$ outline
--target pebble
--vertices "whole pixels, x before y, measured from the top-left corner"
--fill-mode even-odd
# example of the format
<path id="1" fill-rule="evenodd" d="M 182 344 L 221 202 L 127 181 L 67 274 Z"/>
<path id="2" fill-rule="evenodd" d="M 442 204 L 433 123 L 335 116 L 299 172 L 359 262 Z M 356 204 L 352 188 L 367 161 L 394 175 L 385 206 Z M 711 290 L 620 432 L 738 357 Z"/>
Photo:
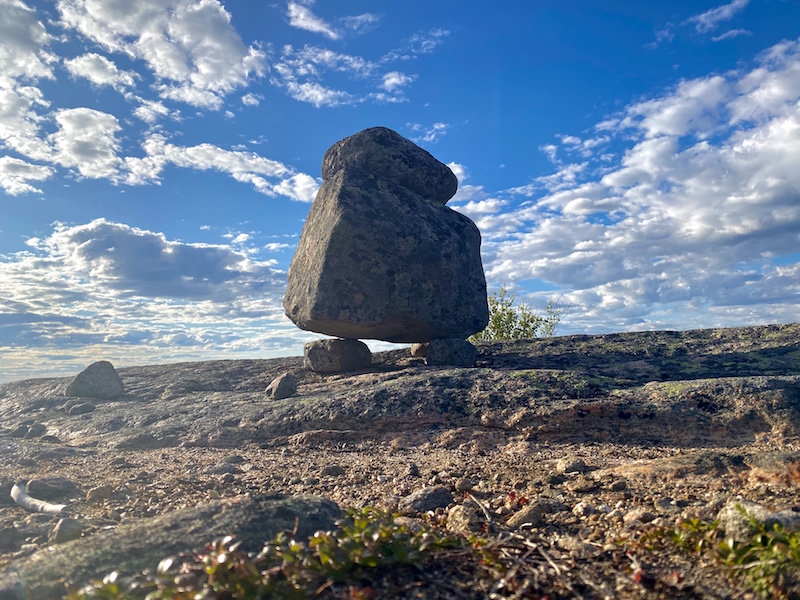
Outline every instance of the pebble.
<path id="1" fill-rule="evenodd" d="M 68 413 L 71 416 L 73 416 L 90 413 L 96 410 L 96 405 L 90 402 L 80 402 L 74 404 L 69 408 Z"/>
<path id="2" fill-rule="evenodd" d="M 82 520 L 71 518 L 62 518 L 57 523 L 51 534 L 49 541 L 55 544 L 59 544 L 80 538 L 83 532 L 85 525 Z"/>
<path id="3" fill-rule="evenodd" d="M 207 468 L 203 471 L 207 474 L 214 474 L 218 475 L 225 474 L 231 474 L 236 473 L 237 470 L 236 467 L 228 462 L 220 462 L 215 465 Z"/>
<path id="4" fill-rule="evenodd" d="M 327 476 L 341 476 L 346 473 L 345 469 L 339 465 L 333 464 L 324 466 L 319 474 L 324 477 Z"/>
<path id="5" fill-rule="evenodd" d="M 114 489 L 109 485 L 102 485 L 91 489 L 87 492 L 86 497 L 87 501 L 92 502 L 100 502 L 109 498 L 112 496 Z"/>
<path id="6" fill-rule="evenodd" d="M 220 478 L 220 482 L 223 484 L 229 484 L 234 482 L 236 478 L 234 474 L 232 473 L 224 473 Z"/>
<path id="7" fill-rule="evenodd" d="M 418 477 L 420 473 L 419 468 L 417 464 L 413 462 L 411 462 L 408 466 L 407 473 L 409 476 Z"/>
<path id="8" fill-rule="evenodd" d="M 555 469 L 557 473 L 561 474 L 578 473 L 582 473 L 586 472 L 586 465 L 583 460 L 574 456 L 567 456 L 557 460 Z"/>
<path id="9" fill-rule="evenodd" d="M 435 486 L 421 489 L 400 500 L 398 507 L 401 512 L 408 513 L 418 512 L 422 513 L 440 508 L 445 508 L 453 502 L 453 497 L 451 492 L 446 488 L 442 486 Z"/>
<path id="10" fill-rule="evenodd" d="M 635 522 L 648 523 L 652 521 L 656 518 L 655 514 L 643 507 L 638 507 L 626 512 L 623 516 L 624 523 L 631 523 Z"/>
<path id="11" fill-rule="evenodd" d="M 42 436 L 47 430 L 47 426 L 41 423 L 33 423 L 29 428 L 24 437 L 28 439 Z"/>
<path id="12" fill-rule="evenodd" d="M 78 493 L 78 488 L 76 484 L 67 478 L 61 477 L 53 477 L 49 478 L 32 479 L 27 484 L 26 491 L 32 497 L 41 500 L 50 501 L 63 500 L 71 497 Z"/>
<path id="13" fill-rule="evenodd" d="M 482 521 L 475 510 L 471 507 L 463 505 L 456 505 L 449 509 L 447 516 L 446 528 L 450 531 L 455 532 L 466 532 L 473 531 L 481 527 Z"/>
<path id="14" fill-rule="evenodd" d="M 597 508 L 589 502 L 581 501 L 574 506 L 572 512 L 575 515 L 581 517 L 587 517 L 597 512 Z"/>
<path id="15" fill-rule="evenodd" d="M 537 502 L 533 502 L 511 516 L 506 523 L 509 528 L 518 529 L 526 525 L 534 527 L 538 527 L 544 524 L 545 507 L 541 504 Z"/>

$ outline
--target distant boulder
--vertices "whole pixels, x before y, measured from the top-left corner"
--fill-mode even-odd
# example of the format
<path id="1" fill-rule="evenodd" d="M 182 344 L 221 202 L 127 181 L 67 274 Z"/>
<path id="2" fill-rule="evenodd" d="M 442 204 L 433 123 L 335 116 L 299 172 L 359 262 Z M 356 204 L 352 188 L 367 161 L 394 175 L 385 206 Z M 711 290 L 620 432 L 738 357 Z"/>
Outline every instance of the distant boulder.
<path id="1" fill-rule="evenodd" d="M 74 378 L 66 390 L 66 395 L 74 397 L 88 397 L 106 399 L 114 399 L 124 394 L 124 386 L 113 365 L 107 361 L 99 361 L 91 364 Z"/>

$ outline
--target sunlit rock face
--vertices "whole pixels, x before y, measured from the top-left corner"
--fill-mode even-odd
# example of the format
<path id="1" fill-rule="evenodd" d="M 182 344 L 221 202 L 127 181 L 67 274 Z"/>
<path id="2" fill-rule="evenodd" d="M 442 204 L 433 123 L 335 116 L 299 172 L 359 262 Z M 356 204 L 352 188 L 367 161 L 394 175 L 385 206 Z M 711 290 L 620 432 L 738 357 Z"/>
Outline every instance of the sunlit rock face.
<path id="1" fill-rule="evenodd" d="M 334 144 L 324 155 L 322 173 L 324 181 L 311 208 L 288 274 L 288 289 L 283 302 L 288 317 L 302 329 L 344 338 L 377 339 L 393 342 L 422 342 L 445 338 L 465 338 L 484 329 L 488 322 L 486 286 L 480 255 L 481 233 L 470 219 L 444 205 L 457 191 L 457 179 L 447 166 L 394 131 L 379 127 L 365 130 Z"/>

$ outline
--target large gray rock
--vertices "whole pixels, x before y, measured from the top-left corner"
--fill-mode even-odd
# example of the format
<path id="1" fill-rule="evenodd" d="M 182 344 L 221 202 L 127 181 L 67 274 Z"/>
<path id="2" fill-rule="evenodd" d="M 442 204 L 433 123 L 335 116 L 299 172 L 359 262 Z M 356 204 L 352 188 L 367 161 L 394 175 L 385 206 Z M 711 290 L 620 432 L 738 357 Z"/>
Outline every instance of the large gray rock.
<path id="1" fill-rule="evenodd" d="M 299 328 L 342 338 L 375 339 L 401 343 L 430 341 L 439 338 L 464 338 L 485 328 L 488 321 L 486 287 L 480 255 L 480 234 L 473 221 L 443 205 L 455 191 L 458 182 L 446 166 L 398 134 L 385 128 L 371 128 L 334 144 L 323 159 L 323 183 L 309 213 L 288 274 L 288 289 L 283 303 L 287 315 Z"/>
<path id="2" fill-rule="evenodd" d="M 91 397 L 105 399 L 114 399 L 124 394 L 123 384 L 112 364 L 107 361 L 99 361 L 91 364 L 74 378 L 67 388 L 66 395 L 76 397 Z"/>
<path id="3" fill-rule="evenodd" d="M 289 497 L 264 496 L 233 501 L 220 501 L 118 526 L 114 529 L 47 548 L 0 570 L 0 597 L 4 600 L 60 600 L 65 594 L 65 582 L 80 585 L 116 570 L 125 576 L 146 569 L 155 569 L 161 559 L 173 554 L 200 548 L 217 537 L 235 534 L 242 542 L 242 549 L 251 552 L 260 552 L 264 543 L 282 530 L 291 531 L 297 526 L 297 539 L 307 538 L 320 529 L 331 529 L 340 514 L 338 506 L 330 500 L 308 496 Z"/>

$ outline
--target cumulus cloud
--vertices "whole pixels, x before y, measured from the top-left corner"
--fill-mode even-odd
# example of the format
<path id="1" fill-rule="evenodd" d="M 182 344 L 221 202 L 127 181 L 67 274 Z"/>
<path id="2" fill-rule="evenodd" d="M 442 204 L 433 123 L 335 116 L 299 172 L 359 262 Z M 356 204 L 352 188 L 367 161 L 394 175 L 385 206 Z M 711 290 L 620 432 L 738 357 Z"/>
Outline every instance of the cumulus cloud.
<path id="1" fill-rule="evenodd" d="M 517 206 L 514 210 L 490 212 L 497 205 L 481 197 L 466 204 L 482 230 L 484 261 L 489 282 L 511 284 L 527 280 L 544 281 L 559 288 L 578 314 L 571 322 L 578 329 L 595 327 L 601 318 L 607 330 L 762 322 L 779 313 L 782 319 L 797 318 L 799 290 L 797 249 L 800 245 L 800 177 L 795 158 L 800 152 L 800 40 L 780 43 L 762 54 L 755 69 L 686 80 L 662 95 L 631 104 L 598 127 L 610 138 L 583 162 L 560 166 L 557 172 L 498 195 Z M 560 137 L 565 152 L 583 147 L 583 140 L 575 136 Z M 611 162 L 600 147 L 608 144 L 627 147 Z"/>
<path id="2" fill-rule="evenodd" d="M 689 18 L 687 22 L 694 24 L 696 29 L 700 33 L 705 33 L 716 28 L 719 23 L 731 20 L 735 14 L 743 10 L 749 4 L 749 0 L 732 0 L 731 2 L 709 10 L 693 17 Z"/>
<path id="3" fill-rule="evenodd" d="M 53 173 L 53 169 L 46 166 L 32 164 L 19 159 L 6 156 L 0 157 L 0 187 L 4 189 L 7 194 L 16 195 L 23 193 L 42 193 L 41 189 L 37 188 L 29 183 L 31 181 L 43 181 L 49 179 Z"/>
<path id="4" fill-rule="evenodd" d="M 242 103 L 247 106 L 258 106 L 262 97 L 261 95 L 250 93 L 246 93 L 242 98 Z"/>
<path id="5" fill-rule="evenodd" d="M 383 81 L 379 87 L 389 92 L 391 92 L 397 89 L 405 86 L 413 81 L 415 77 L 406 75 L 398 71 L 393 71 L 383 75 Z"/>
<path id="6" fill-rule="evenodd" d="M 0 3 L 0 88 L 12 87 L 15 79 L 25 79 L 32 81 L 42 78 L 50 79 L 54 77 L 52 66 L 58 59 L 47 47 L 52 38 L 36 15 L 35 11 L 20 0 L 7 0 Z"/>
<path id="7" fill-rule="evenodd" d="M 0 259 L 0 278 L 4 283 L 0 304 L 0 346 L 14 347 L 14 353 L 2 352 L 3 366 L 23 375 L 27 367 L 33 375 L 49 369 L 41 363 L 44 352 L 71 371 L 101 356 L 114 360 L 152 362 L 156 360 L 197 360 L 235 351 L 264 357 L 285 348 L 300 348 L 308 336 L 289 326 L 280 304 L 285 288 L 285 275 L 271 267 L 273 261 L 255 261 L 243 248 L 221 245 L 186 243 L 168 239 L 164 234 L 101 219 L 80 225 L 57 224 L 51 234 L 28 241 L 31 250 Z"/>
<path id="8" fill-rule="evenodd" d="M 123 4 L 99 2 L 95 0 L 58 0 L 56 7 L 60 14 L 60 25 L 77 32 L 111 52 L 121 52 L 146 63 L 158 81 L 156 88 L 163 97 L 210 109 L 221 109 L 225 96 L 238 88 L 247 86 L 252 76 L 263 76 L 266 71 L 266 54 L 258 48 L 245 45 L 230 23 L 230 15 L 217 0 L 171 0 L 167 2 L 151 0 Z"/>
<path id="9" fill-rule="evenodd" d="M 121 160 L 118 156 L 120 145 L 116 135 L 121 128 L 116 117 L 107 113 L 87 108 L 57 110 L 55 118 L 60 130 L 48 137 L 53 153 L 53 161 L 63 166 L 77 168 L 79 175 L 88 178 L 116 178 Z"/>
<path id="10" fill-rule="evenodd" d="M 117 68 L 116 64 L 105 57 L 95 53 L 88 53 L 72 59 L 64 60 L 64 65 L 73 76 L 83 78 L 97 86 L 110 86 L 119 91 L 134 87 L 137 74 L 131 71 L 122 71 Z"/>

